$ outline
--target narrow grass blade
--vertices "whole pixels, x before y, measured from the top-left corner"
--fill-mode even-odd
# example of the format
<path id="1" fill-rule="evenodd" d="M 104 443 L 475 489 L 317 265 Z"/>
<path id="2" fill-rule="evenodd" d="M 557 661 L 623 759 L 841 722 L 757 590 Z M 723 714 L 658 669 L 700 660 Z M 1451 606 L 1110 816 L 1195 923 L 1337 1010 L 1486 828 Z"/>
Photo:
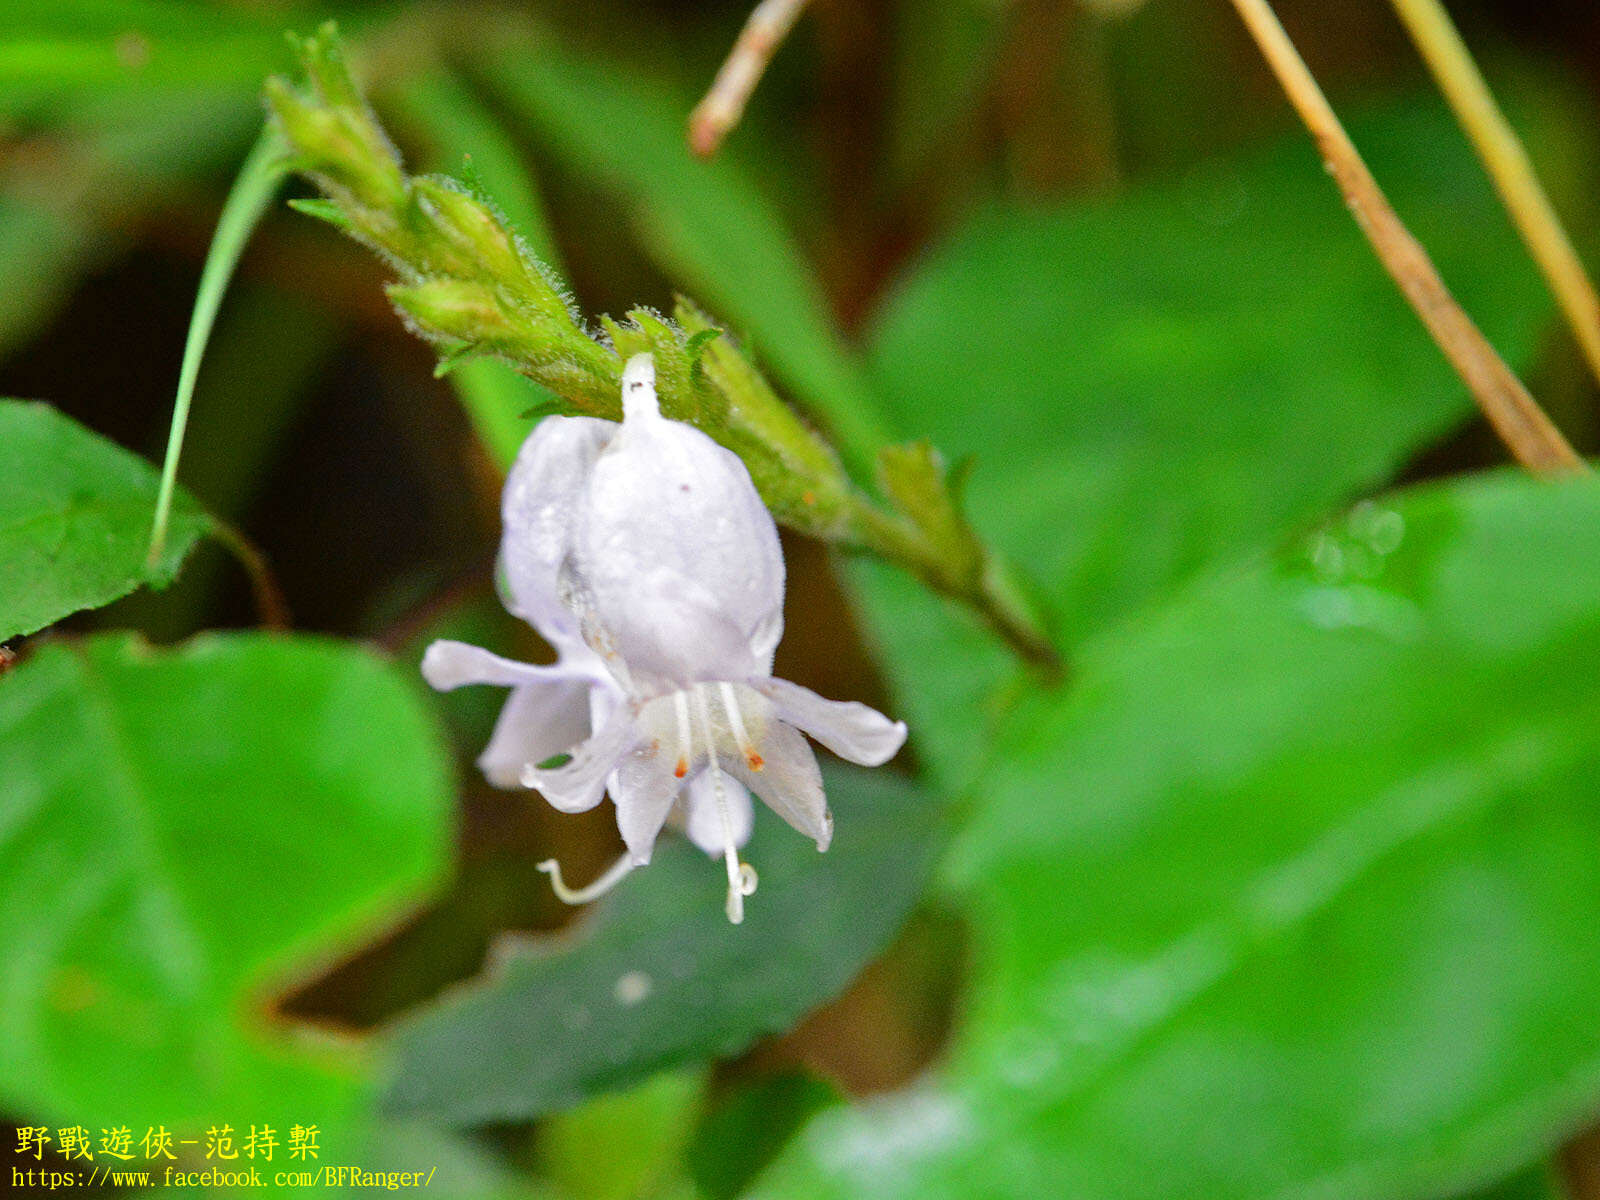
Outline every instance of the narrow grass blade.
<path id="1" fill-rule="evenodd" d="M 148 552 L 149 561 L 157 561 L 163 550 L 188 416 L 199 368 L 222 299 L 244 247 L 284 180 L 286 148 L 275 129 L 268 125 L 246 159 L 225 202 L 204 266 L 186 341 Z"/>

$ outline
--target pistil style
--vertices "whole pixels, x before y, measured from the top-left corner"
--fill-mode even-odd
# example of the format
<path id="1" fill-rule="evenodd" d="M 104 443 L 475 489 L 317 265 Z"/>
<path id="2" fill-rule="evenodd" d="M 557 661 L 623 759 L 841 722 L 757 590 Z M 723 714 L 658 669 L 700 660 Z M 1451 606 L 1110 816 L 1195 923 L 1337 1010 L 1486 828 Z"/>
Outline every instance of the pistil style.
<path id="1" fill-rule="evenodd" d="M 723 827 L 725 857 L 729 881 L 726 908 L 728 920 L 735 925 L 743 922 L 743 897 L 754 892 L 756 884 L 755 872 L 740 862 L 727 801 L 723 778 L 718 759 L 709 703 L 703 686 L 696 686 L 694 692 L 698 713 L 703 724 L 708 755 L 708 769 L 711 773 L 719 815 Z"/>
<path id="2" fill-rule="evenodd" d="M 565 884 L 559 862 L 552 858 L 536 864 L 536 869 L 550 876 L 552 891 L 564 903 L 575 906 L 588 903 L 607 893 L 635 868 L 631 856 L 625 853 L 616 860 L 611 867 L 592 883 L 582 888 L 572 889 Z"/>

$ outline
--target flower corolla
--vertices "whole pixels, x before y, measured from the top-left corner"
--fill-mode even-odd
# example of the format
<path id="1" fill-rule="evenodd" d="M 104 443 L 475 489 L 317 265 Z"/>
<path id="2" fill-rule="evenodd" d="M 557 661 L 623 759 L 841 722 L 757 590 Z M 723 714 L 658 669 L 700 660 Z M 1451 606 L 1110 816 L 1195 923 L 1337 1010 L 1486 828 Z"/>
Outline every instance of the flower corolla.
<path id="1" fill-rule="evenodd" d="M 590 810 L 609 792 L 627 852 L 595 884 L 577 891 L 566 887 L 555 862 L 542 863 L 561 898 L 578 903 L 592 898 L 650 859 L 656 838 L 670 820 L 708 854 L 727 860 L 729 920 L 739 922 L 757 876 L 738 856 L 754 825 L 751 792 L 825 851 L 834 833 L 819 768 L 802 731 L 844 759 L 874 767 L 894 757 L 906 737 L 905 726 L 860 703 L 831 701 L 770 673 L 781 634 L 784 566 L 776 529 L 740 458 L 688 424 L 667 419 L 658 411 L 652 357 L 642 353 L 625 364 L 622 424 L 581 417 L 546 417 L 522 447 L 504 490 L 501 562 L 508 607 L 549 641 L 558 659 L 548 667 L 518 663 L 461 642 L 436 641 L 425 654 L 422 673 L 436 689 L 486 682 L 512 689 L 479 765 L 496 786 L 537 788 L 561 812 Z"/>

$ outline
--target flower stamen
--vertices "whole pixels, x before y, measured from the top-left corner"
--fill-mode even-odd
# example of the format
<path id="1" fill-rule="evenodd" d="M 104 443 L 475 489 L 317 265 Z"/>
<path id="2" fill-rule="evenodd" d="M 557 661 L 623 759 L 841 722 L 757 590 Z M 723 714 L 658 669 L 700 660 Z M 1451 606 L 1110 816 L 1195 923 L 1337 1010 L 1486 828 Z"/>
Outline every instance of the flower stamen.
<path id="1" fill-rule="evenodd" d="M 754 772 L 760 771 L 765 765 L 765 760 L 756 750 L 745 728 L 732 685 L 723 681 L 719 686 L 723 701 L 736 742 L 750 769 Z"/>
<path id="2" fill-rule="evenodd" d="M 679 755 L 674 771 L 674 776 L 681 780 L 687 775 L 689 762 L 693 752 L 687 697 L 684 692 L 680 691 L 673 696 L 679 739 Z"/>
<path id="3" fill-rule="evenodd" d="M 754 870 L 740 862 L 716 748 L 709 704 L 703 687 L 697 686 L 694 691 L 699 717 L 703 723 L 715 796 L 724 836 L 724 845 L 729 884 L 726 905 L 726 914 L 731 924 L 740 924 L 744 920 L 743 897 L 754 892 L 757 880 Z"/>
<path id="4" fill-rule="evenodd" d="M 564 903 L 575 906 L 587 903 L 608 892 L 633 869 L 634 863 L 630 855 L 624 854 L 596 880 L 583 888 L 571 889 L 564 882 L 559 862 L 553 858 L 536 864 L 536 869 L 549 875 L 553 892 Z"/>

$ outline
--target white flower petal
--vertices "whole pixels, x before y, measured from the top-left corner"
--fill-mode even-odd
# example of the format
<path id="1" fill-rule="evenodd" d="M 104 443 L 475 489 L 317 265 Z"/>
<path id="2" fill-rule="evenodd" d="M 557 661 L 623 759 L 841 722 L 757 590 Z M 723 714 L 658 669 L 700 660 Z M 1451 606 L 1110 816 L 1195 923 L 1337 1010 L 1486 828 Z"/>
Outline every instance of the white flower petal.
<path id="1" fill-rule="evenodd" d="M 489 743 L 476 762 L 487 778 L 496 787 L 511 788 L 521 786 L 521 772 L 528 763 L 538 764 L 579 744 L 590 734 L 590 682 L 581 678 L 513 688 L 502 710 Z"/>
<path id="2" fill-rule="evenodd" d="M 599 672 L 599 676 L 589 695 L 590 729 L 603 729 L 618 708 L 622 707 L 627 701 L 626 693 L 617 685 L 614 679 L 601 668 Z"/>
<path id="3" fill-rule="evenodd" d="M 606 667 L 631 690 L 658 694 L 727 675 L 740 679 L 771 668 L 751 652 L 751 635 L 726 612 L 715 594 L 668 568 L 657 568 L 639 561 L 626 591 L 621 591 L 621 577 L 612 580 L 612 600 L 601 601 L 585 576 L 570 575 L 568 597 Z"/>
<path id="4" fill-rule="evenodd" d="M 642 736 L 630 708 L 620 708 L 600 731 L 573 749 L 571 760 L 561 767 L 544 770 L 531 763 L 523 769 L 522 784 L 538 789 L 552 806 L 563 812 L 581 812 L 594 807 L 604 794 L 608 777 L 624 755 L 634 747 Z"/>
<path id="5" fill-rule="evenodd" d="M 676 756 L 663 750 L 658 744 L 646 743 L 625 758 L 610 780 L 610 790 L 617 809 L 618 828 L 634 865 L 645 865 L 650 861 L 654 844 L 683 786 L 683 779 L 675 774 Z"/>
<path id="6" fill-rule="evenodd" d="M 593 464 L 573 532 L 573 570 L 595 621 L 630 671 L 679 685 L 707 679 L 739 679 L 766 674 L 782 628 L 783 563 L 775 526 L 739 458 L 690 425 L 662 418 L 657 410 L 649 364 L 637 357 L 628 364 L 624 399 L 626 418 L 618 436 Z"/>
<path id="7" fill-rule="evenodd" d="M 598 454 L 618 433 L 618 425 L 593 418 L 552 416 L 541 421 L 523 445 L 508 477 L 502 500 L 503 534 L 500 559 L 510 597 L 509 608 L 554 642 L 577 641 L 577 625 L 557 599 L 557 575 L 569 551 L 577 503 Z"/>
<path id="8" fill-rule="evenodd" d="M 742 848 L 748 841 L 753 830 L 754 814 L 750 792 L 734 778 L 722 771 L 722 803 L 718 802 L 716 780 L 708 769 L 691 780 L 683 796 L 685 833 L 694 844 L 713 858 L 722 856 L 726 843 L 723 823 L 722 808 L 725 803 L 735 846 Z"/>
<path id="9" fill-rule="evenodd" d="M 856 702 L 832 701 L 789 681 L 773 678 L 751 681 L 750 686 L 771 700 L 776 717 L 803 730 L 821 744 L 841 757 L 864 766 L 878 766 L 893 758 L 905 741 L 907 730 L 903 722 L 894 722 L 869 706 Z"/>
<path id="10" fill-rule="evenodd" d="M 537 666 L 503 658 L 479 647 L 453 640 L 439 640 L 430 644 L 423 657 L 421 671 L 426 681 L 436 690 L 445 691 L 469 684 L 488 684 L 506 687 L 559 683 L 592 678 L 585 670 L 566 665 Z"/>
<path id="11" fill-rule="evenodd" d="M 820 772 L 813 752 L 801 734 L 779 721 L 768 722 L 759 741 L 759 768 L 738 757 L 725 760 L 724 767 L 794 828 L 815 840 L 819 850 L 826 850 L 831 840 L 833 829 L 832 817 L 827 808 Z"/>

